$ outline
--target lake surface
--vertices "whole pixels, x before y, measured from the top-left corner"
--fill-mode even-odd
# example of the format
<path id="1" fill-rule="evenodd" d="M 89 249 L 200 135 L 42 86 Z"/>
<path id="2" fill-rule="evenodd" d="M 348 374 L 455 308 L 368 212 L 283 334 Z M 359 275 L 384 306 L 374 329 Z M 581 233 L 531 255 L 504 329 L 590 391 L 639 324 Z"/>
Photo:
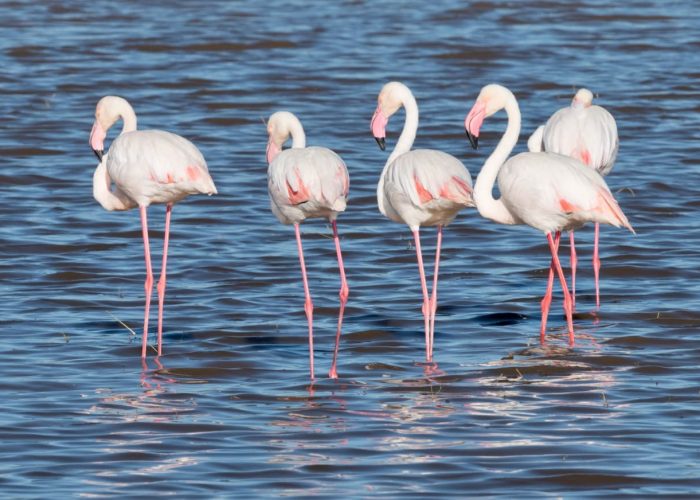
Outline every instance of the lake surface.
<path id="1" fill-rule="evenodd" d="M 693 2 L 513 1 L 364 2 L 168 2 L 156 7 L 146 2 L 4 2 L 0 8 L 1 300 L 0 375 L 0 491 L 4 497 L 127 496 L 238 497 L 389 497 L 691 495 L 700 490 L 700 217 L 700 7 Z M 399 79 L 412 88 L 422 112 L 416 147 L 440 149 L 461 158 L 474 177 L 506 127 L 503 113 L 487 120 L 478 151 L 470 150 L 462 124 L 482 85 L 497 81 L 513 89 L 524 115 L 519 152 L 528 134 L 585 85 L 617 119 L 621 144 L 617 162 L 607 181 L 638 235 L 606 226 L 601 231 L 601 310 L 596 312 L 591 265 L 592 227 L 578 231 L 579 264 L 575 347 L 569 346 L 557 287 L 545 345 L 539 343 L 539 314 L 549 260 L 545 237 L 531 228 L 498 226 L 468 208 L 445 230 L 433 368 L 425 366 L 420 288 L 410 230 L 381 216 L 376 207 L 376 185 L 388 153 L 378 150 L 368 126 L 382 84 Z M 190 197 L 173 208 L 163 357 L 140 360 L 144 267 L 139 212 L 105 212 L 92 198 L 92 175 L 96 162 L 87 142 L 98 98 L 109 93 L 124 96 L 135 106 L 140 128 L 163 128 L 190 138 L 204 153 L 220 195 Z M 336 381 L 327 379 L 337 318 L 339 279 L 329 224 L 321 220 L 306 221 L 302 232 L 315 307 L 317 381 L 309 382 L 306 320 L 294 232 L 272 217 L 267 196 L 264 119 L 281 108 L 295 112 L 305 125 L 308 144 L 329 146 L 344 158 L 351 175 L 351 202 L 339 222 L 350 290 Z M 165 210 L 155 205 L 149 211 L 154 264 L 160 265 Z M 435 229 L 422 230 L 428 277 L 432 276 Z M 393 148 L 404 120 L 402 111 L 389 122 L 387 145 Z"/>

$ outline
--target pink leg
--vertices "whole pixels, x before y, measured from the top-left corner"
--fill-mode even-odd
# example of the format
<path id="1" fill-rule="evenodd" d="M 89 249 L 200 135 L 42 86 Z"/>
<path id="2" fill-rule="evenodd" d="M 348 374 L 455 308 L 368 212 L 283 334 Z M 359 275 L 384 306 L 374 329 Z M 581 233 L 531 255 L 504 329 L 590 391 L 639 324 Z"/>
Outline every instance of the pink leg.
<path id="1" fill-rule="evenodd" d="M 570 233 L 570 249 L 571 255 L 570 259 L 571 271 L 571 283 L 572 291 L 571 289 L 572 303 L 572 310 L 575 311 L 576 276 L 577 260 L 577 256 L 575 248 L 574 235 L 573 229 Z"/>
<path id="2" fill-rule="evenodd" d="M 599 223 L 595 222 L 595 227 L 594 248 L 593 257 L 593 266 L 595 282 L 596 302 L 596 307 L 598 310 L 600 306 L 599 285 L 599 273 L 601 265 L 599 257 L 598 249 L 599 237 Z"/>
<path id="3" fill-rule="evenodd" d="M 574 343 L 573 321 L 572 316 L 572 301 L 561 265 L 558 256 L 558 247 L 553 240 L 551 233 L 547 233 L 547 237 L 552 255 L 552 258 L 558 274 L 562 288 L 564 297 L 564 307 L 566 314 L 568 330 L 569 330 L 569 342 L 572 347 Z"/>
<path id="4" fill-rule="evenodd" d="M 313 305 L 310 294 L 307 277 L 305 263 L 303 253 L 299 223 L 294 224 L 301 268 L 305 295 L 305 305 L 304 307 L 308 323 L 309 335 L 309 348 L 310 370 L 310 376 L 313 381 L 314 377 L 314 363 L 313 340 Z"/>
<path id="5" fill-rule="evenodd" d="M 158 307 L 158 356 L 162 356 L 162 336 L 163 312 L 166 283 L 166 273 L 167 257 L 169 238 L 170 220 L 172 208 L 172 204 L 166 204 L 166 215 L 162 267 L 160 277 L 157 285 L 158 299 L 159 302 Z"/>
<path id="6" fill-rule="evenodd" d="M 140 207 L 140 211 L 142 226 L 142 232 L 144 244 L 144 249 L 146 268 L 145 293 L 144 326 L 142 340 L 142 358 L 146 357 L 149 313 L 153 284 L 153 275 L 152 271 L 150 251 L 148 235 L 147 216 L 147 207 Z"/>
<path id="7" fill-rule="evenodd" d="M 553 283 L 554 279 L 555 268 L 553 259 L 551 259 L 547 288 L 545 295 L 541 302 L 541 310 L 542 314 L 540 336 L 541 343 L 545 343 L 545 333 L 548 314 L 552 298 Z M 556 252 L 558 251 L 560 240 L 560 232 L 556 231 L 554 239 Z"/>
<path id="8" fill-rule="evenodd" d="M 430 335 L 429 356 L 431 360 L 433 355 L 434 331 L 435 320 L 437 305 L 437 293 L 438 281 L 439 265 L 442 237 L 442 225 L 438 225 L 435 266 L 432 292 L 430 304 Z"/>
<path id="9" fill-rule="evenodd" d="M 429 328 L 430 306 L 430 302 L 428 294 L 427 285 L 424 269 L 420 241 L 419 230 L 417 229 L 413 231 L 416 249 L 417 258 L 420 276 L 423 295 L 423 303 L 422 310 L 424 317 L 425 338 L 426 346 L 426 361 L 430 362 L 432 359 L 430 349 L 430 332 Z"/>
<path id="10" fill-rule="evenodd" d="M 336 221 L 332 220 L 332 225 L 335 244 L 341 281 L 341 288 L 339 293 L 340 299 L 340 305 L 334 353 L 332 364 L 329 374 L 329 378 L 336 379 L 338 378 L 337 371 L 337 360 L 342 323 L 343 321 L 344 311 L 349 294 L 349 288 L 347 284 L 344 268 L 341 250 Z"/>

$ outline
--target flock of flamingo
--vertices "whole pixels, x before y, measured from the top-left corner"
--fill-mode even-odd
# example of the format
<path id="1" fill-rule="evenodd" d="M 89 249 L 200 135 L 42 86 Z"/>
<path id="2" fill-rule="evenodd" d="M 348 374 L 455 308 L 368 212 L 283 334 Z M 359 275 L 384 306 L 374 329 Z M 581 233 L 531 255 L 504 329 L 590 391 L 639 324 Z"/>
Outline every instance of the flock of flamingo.
<path id="1" fill-rule="evenodd" d="M 459 159 L 438 150 L 411 149 L 418 129 L 418 106 L 408 86 L 392 81 L 381 88 L 370 128 L 381 149 L 385 150 L 387 121 L 403 106 L 405 110 L 405 124 L 396 145 L 386 162 L 377 187 L 378 208 L 388 219 L 408 225 L 414 236 L 423 300 L 426 362 L 432 363 L 442 230 L 463 208 L 475 206 L 481 216 L 502 224 L 526 224 L 545 233 L 552 256 L 546 292 L 541 304 L 540 339 L 544 339 L 555 274 L 561 283 L 570 344 L 575 343 L 572 316 L 574 310 L 576 257 L 573 232 L 587 222 L 595 222 L 594 266 L 597 308 L 599 303 L 598 224 L 604 223 L 634 231 L 603 179 L 615 162 L 619 143 L 615 120 L 606 109 L 592 104 L 593 94 L 587 89 L 578 90 L 570 106 L 559 110 L 528 139 L 529 151 L 509 157 L 517 142 L 522 124 L 519 106 L 511 90 L 493 83 L 482 88 L 464 123 L 470 145 L 476 149 L 484 120 L 504 108 L 508 119 L 505 133 L 482 167 L 472 188 L 471 175 Z M 191 194 L 216 195 L 217 191 L 202 154 L 189 140 L 162 130 L 138 130 L 134 109 L 122 97 L 106 96 L 98 102 L 89 142 L 100 162 L 93 176 L 93 196 L 107 210 L 140 209 L 146 268 L 144 321 L 141 356 L 146 356 L 153 277 L 148 235 L 147 208 L 155 202 L 167 205 L 161 274 L 157 284 L 158 306 L 157 352 L 161 355 L 167 256 L 172 204 Z M 303 127 L 294 114 L 283 111 L 272 114 L 267 123 L 268 187 L 272 211 L 281 223 L 294 225 L 302 276 L 309 336 L 310 377 L 314 380 L 313 328 L 313 305 L 306 272 L 299 223 L 310 218 L 327 218 L 331 223 L 340 273 L 340 304 L 334 353 L 329 378 L 337 378 L 337 356 L 344 311 L 349 292 L 345 274 L 336 219 L 346 208 L 350 178 L 345 163 L 335 152 L 323 147 L 307 147 Z M 418 231 L 424 226 L 437 226 L 437 243 L 432 288 L 429 294 Z M 557 254 L 562 231 L 570 231 L 572 284 L 571 294 Z M 104 143 L 108 129 L 121 118 L 124 128 L 105 154 Z M 497 178 L 500 198 L 493 198 L 493 187 Z M 282 150 L 291 135 L 292 148 Z"/>

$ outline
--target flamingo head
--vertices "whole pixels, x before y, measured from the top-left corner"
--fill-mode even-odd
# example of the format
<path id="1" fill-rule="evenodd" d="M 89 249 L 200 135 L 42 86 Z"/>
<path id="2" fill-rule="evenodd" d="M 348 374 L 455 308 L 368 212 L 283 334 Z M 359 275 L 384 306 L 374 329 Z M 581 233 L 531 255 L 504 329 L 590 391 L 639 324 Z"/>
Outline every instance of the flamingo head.
<path id="1" fill-rule="evenodd" d="M 378 104 L 372 118 L 370 127 L 374 137 L 381 149 L 385 150 L 386 127 L 388 123 L 389 118 L 398 111 L 403 104 L 407 94 L 410 95 L 410 90 L 403 84 L 399 82 L 389 82 L 383 87 L 378 96 Z"/>
<path id="2" fill-rule="evenodd" d="M 284 144 L 291 135 L 295 141 L 292 147 L 303 147 L 304 135 L 302 125 L 295 115 L 286 111 L 280 111 L 271 115 L 267 123 L 268 140 L 266 152 L 266 156 L 268 164 L 272 162 L 282 150 Z"/>
<path id="3" fill-rule="evenodd" d="M 124 128 L 123 132 L 131 131 L 136 129 L 136 117 L 130 105 L 125 99 L 115 96 L 104 96 L 97 104 L 95 112 L 95 120 L 90 134 L 89 143 L 93 151 L 101 162 L 104 152 L 104 140 L 109 129 L 121 117 L 124 121 Z"/>
<path id="4" fill-rule="evenodd" d="M 577 92 L 572 100 L 571 106 L 577 109 L 587 108 L 592 105 L 593 97 L 593 93 L 589 90 L 585 88 L 580 88 Z"/>
<path id="5" fill-rule="evenodd" d="M 513 97 L 511 92 L 506 88 L 497 84 L 491 84 L 483 87 L 475 103 L 465 119 L 465 130 L 472 148 L 476 149 L 478 146 L 478 139 L 483 121 L 488 117 L 494 114 L 505 107 L 509 97 Z"/>

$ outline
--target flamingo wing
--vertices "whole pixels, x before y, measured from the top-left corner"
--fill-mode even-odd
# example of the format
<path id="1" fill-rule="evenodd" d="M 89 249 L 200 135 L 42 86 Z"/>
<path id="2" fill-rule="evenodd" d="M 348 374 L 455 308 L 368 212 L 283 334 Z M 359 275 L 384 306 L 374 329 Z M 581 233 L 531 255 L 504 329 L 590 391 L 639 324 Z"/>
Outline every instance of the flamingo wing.
<path id="1" fill-rule="evenodd" d="M 400 156 L 393 162 L 387 173 L 387 187 L 398 190 L 406 196 L 414 206 L 419 207 L 433 201 L 447 201 L 465 206 L 473 206 L 471 176 L 460 160 L 442 151 L 420 149 L 411 151 Z"/>
<path id="2" fill-rule="evenodd" d="M 544 151 L 570 156 L 599 171 L 602 175 L 606 175 L 611 170 L 616 158 L 619 145 L 616 123 L 612 115 L 600 106 L 592 106 L 580 109 L 571 107 L 560 109 L 548 121 L 543 132 Z"/>
<path id="3" fill-rule="evenodd" d="M 508 208 L 524 222 L 545 232 L 575 228 L 589 221 L 611 224 L 617 227 L 622 226 L 632 230 L 631 225 L 618 205 L 601 175 L 596 171 L 583 165 L 580 161 L 566 156 L 552 153 L 522 153 L 509 159 L 503 167 L 498 177 L 499 189 Z"/>
<path id="4" fill-rule="evenodd" d="M 116 138 L 109 150 L 108 170 L 111 177 L 116 184 L 139 203 L 143 205 L 144 197 L 156 202 L 164 201 L 157 196 L 159 191 L 180 197 L 195 193 L 216 194 L 216 188 L 209 174 L 207 164 L 199 150 L 188 140 L 175 134 L 158 130 L 146 130 L 125 133 Z"/>
<path id="5" fill-rule="evenodd" d="M 581 125 L 581 140 L 588 151 L 590 156 L 590 161 L 589 165 L 594 167 L 602 175 L 607 175 L 614 165 L 617 155 L 619 147 L 619 138 L 616 123 L 612 115 L 605 109 L 599 106 L 594 105 L 586 109 Z"/>
<path id="6" fill-rule="evenodd" d="M 327 148 L 316 147 L 284 149 L 270 164 L 268 170 L 268 187 L 273 206 L 273 210 L 282 223 L 294 223 L 309 217 L 328 217 L 335 218 L 334 212 L 341 212 L 345 210 L 349 188 L 349 176 L 345 163 L 337 154 Z"/>

